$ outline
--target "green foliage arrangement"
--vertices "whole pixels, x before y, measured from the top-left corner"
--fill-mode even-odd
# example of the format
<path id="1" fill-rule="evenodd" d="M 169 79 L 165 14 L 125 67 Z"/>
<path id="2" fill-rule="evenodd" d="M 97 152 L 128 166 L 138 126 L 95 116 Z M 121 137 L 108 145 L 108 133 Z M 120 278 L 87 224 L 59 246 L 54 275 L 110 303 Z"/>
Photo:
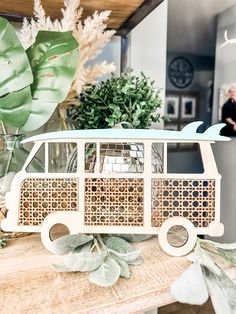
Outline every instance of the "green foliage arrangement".
<path id="1" fill-rule="evenodd" d="M 14 28 L 10 25 L 6 19 L 0 17 L 0 38 L 1 42 L 0 49 L 0 63 L 1 67 L 0 86 L 0 120 L 5 131 L 6 129 L 5 125 L 8 124 L 14 127 L 21 128 L 25 131 L 31 131 L 38 128 L 48 121 L 58 104 L 62 102 L 66 97 L 70 89 L 75 74 L 78 58 L 78 44 L 71 32 L 61 32 L 39 31 L 34 44 L 25 51 L 15 32 Z"/>
<path id="2" fill-rule="evenodd" d="M 228 244 L 223 244 L 208 240 L 200 239 L 199 238 L 193 253 L 187 257 L 193 264 L 185 271 L 181 275 L 172 285 L 171 292 L 174 298 L 179 302 L 191 304 L 201 305 L 206 302 L 210 295 L 210 297 L 216 314 L 231 314 L 236 313 L 236 285 L 234 283 L 214 260 L 215 257 L 221 257 L 225 263 L 225 261 L 236 267 L 236 243 Z"/>
<path id="3" fill-rule="evenodd" d="M 59 265 L 55 264 L 52 265 L 53 269 L 59 272 L 90 272 L 89 277 L 90 282 L 102 287 L 108 287 L 113 285 L 118 281 L 119 277 L 130 278 L 130 272 L 129 265 L 138 265 L 142 264 L 142 259 L 140 256 L 141 251 L 131 246 L 129 242 L 143 241 L 148 239 L 152 236 L 142 235 L 108 235 L 103 237 L 100 235 L 87 235 L 81 234 L 79 235 L 71 235 L 65 236 L 53 241 L 54 250 L 57 255 L 63 255 L 67 254 L 64 259 L 64 264 Z"/>
<path id="4" fill-rule="evenodd" d="M 111 78 L 96 85 L 92 85 L 82 92 L 80 98 L 80 105 L 69 108 L 69 115 L 77 129 L 106 128 L 113 127 L 114 125 L 124 121 L 128 122 L 135 128 L 148 128 L 152 122 L 159 122 L 162 117 L 157 111 L 161 106 L 162 102 L 160 96 L 160 90 L 157 90 L 154 86 L 154 81 L 152 81 L 142 73 L 140 77 L 135 76 L 131 73 L 122 73 L 120 77 L 117 77 L 113 74 Z"/>

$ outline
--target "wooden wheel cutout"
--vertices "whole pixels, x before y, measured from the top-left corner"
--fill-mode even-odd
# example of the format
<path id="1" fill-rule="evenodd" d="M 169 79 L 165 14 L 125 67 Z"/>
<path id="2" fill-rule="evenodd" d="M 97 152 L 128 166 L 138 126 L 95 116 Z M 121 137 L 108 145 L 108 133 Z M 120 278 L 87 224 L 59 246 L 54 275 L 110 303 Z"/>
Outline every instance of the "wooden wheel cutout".
<path id="1" fill-rule="evenodd" d="M 196 243 L 197 238 L 197 234 L 196 229 L 194 226 L 188 219 L 180 217 L 172 217 L 174 218 L 170 218 L 164 222 L 160 228 L 159 234 L 158 235 L 160 247 L 168 254 L 174 256 L 182 256 L 188 254 L 194 247 Z M 187 233 L 188 233 L 188 237 L 185 243 L 181 246 L 176 247 L 176 246 L 171 245 L 168 240 L 168 233 L 170 229 L 175 226 L 180 226 L 186 229 Z"/>

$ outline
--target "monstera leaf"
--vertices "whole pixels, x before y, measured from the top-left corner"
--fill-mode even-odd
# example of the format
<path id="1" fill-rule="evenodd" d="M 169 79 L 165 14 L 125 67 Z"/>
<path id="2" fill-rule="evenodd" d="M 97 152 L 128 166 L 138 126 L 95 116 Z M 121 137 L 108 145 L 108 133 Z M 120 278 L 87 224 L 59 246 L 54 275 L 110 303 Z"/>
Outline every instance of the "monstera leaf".
<path id="1" fill-rule="evenodd" d="M 8 22 L 5 18 L 0 17 L 0 67 L 1 71 L 0 80 L 0 119 L 6 123 L 16 127 L 22 126 L 26 121 L 29 115 L 31 106 L 31 94 L 29 86 L 33 81 L 33 77 L 28 58 L 19 40 L 13 27 Z"/>
<path id="2" fill-rule="evenodd" d="M 0 83 L 0 118 L 3 122 L 15 127 L 22 127 L 26 131 L 35 130 L 44 124 L 50 117 L 59 103 L 64 101 L 70 89 L 73 80 L 77 65 L 78 57 L 78 44 L 71 32 L 60 32 L 42 31 L 38 32 L 35 43 L 25 52 L 18 38 L 14 29 L 6 19 L 0 17 L 0 64 L 1 68 Z"/>
<path id="3" fill-rule="evenodd" d="M 34 130 L 45 124 L 59 103 L 65 99 L 70 89 L 76 70 L 78 59 L 78 44 L 70 32 L 54 32 L 40 31 L 36 38 L 36 42 L 26 51 L 30 62 L 34 77 L 34 80 L 31 89 L 33 98 L 31 112 L 27 121 L 23 128 L 26 131 Z"/>

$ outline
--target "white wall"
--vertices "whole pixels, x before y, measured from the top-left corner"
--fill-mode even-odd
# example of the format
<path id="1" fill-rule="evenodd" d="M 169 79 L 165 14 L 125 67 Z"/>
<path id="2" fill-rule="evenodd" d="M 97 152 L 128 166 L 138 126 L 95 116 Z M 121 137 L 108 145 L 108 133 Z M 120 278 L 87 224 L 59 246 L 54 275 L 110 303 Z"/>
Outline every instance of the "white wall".
<path id="1" fill-rule="evenodd" d="M 161 88 L 161 96 L 163 100 L 163 104 L 161 114 L 165 113 L 164 112 L 164 104 L 166 81 L 166 54 L 167 32 L 167 13 L 168 1 L 166 0 L 152 12 L 139 24 L 135 27 L 131 33 L 130 62 L 131 69 L 132 67 L 137 75 L 142 71 L 149 77 L 156 82 L 157 87 Z"/>
<path id="2" fill-rule="evenodd" d="M 235 196 L 236 188 L 236 183 L 235 179 L 236 175 L 235 159 L 236 147 L 236 138 L 233 138 L 231 142 L 217 142 L 213 147 L 216 161 L 219 171 L 222 175 L 221 202 L 221 221 L 225 227 L 225 234 L 217 240 L 220 242 L 236 242 L 236 230 L 235 226 L 236 218 L 236 200 Z M 215 68 L 214 91 L 213 114 L 212 123 L 218 122 L 218 99 L 220 85 L 236 82 L 236 44 L 228 45 L 224 47 L 219 47 L 224 41 L 224 33 L 227 29 L 229 38 L 236 38 L 236 6 L 234 6 L 219 15 L 217 21 L 217 32 L 216 51 Z"/>
<path id="3" fill-rule="evenodd" d="M 223 42 L 224 44 L 224 33 L 227 29 L 229 38 L 236 38 L 236 6 L 233 7 L 218 15 L 217 22 L 217 33 L 216 46 L 215 67 L 214 90 L 213 112 L 212 121 L 214 123 L 218 122 L 218 110 L 219 92 L 219 88 L 224 84 L 229 84 L 236 81 L 236 76 L 235 72 L 236 66 L 236 44 L 227 45 L 223 47 L 220 47 Z"/>

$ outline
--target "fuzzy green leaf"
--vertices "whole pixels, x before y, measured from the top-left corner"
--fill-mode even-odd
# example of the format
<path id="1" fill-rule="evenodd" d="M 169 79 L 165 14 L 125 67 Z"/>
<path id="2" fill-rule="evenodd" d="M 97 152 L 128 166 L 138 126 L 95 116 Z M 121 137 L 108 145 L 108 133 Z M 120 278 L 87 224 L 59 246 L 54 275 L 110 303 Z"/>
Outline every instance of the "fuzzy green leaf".
<path id="1" fill-rule="evenodd" d="M 209 296 L 207 288 L 202 272 L 201 267 L 199 263 L 193 263 L 190 267 L 185 270 L 176 281 L 172 284 L 171 289 L 171 293 L 175 300 L 183 303 L 201 305 L 206 302 Z"/>
<path id="2" fill-rule="evenodd" d="M 0 66 L 1 70 L 0 83 L 0 96 L 6 95 L 11 92 L 21 90 L 28 86 L 33 82 L 33 78 L 31 68 L 27 56 L 23 47 L 21 43 L 16 34 L 14 27 L 4 18 L 0 17 L 0 43 L 1 41 L 0 50 Z M 11 106 L 13 105 L 9 104 Z"/>
<path id="3" fill-rule="evenodd" d="M 208 240 L 201 240 L 200 243 L 202 245 L 203 249 L 209 247 L 213 248 L 212 252 L 222 257 L 227 261 L 233 264 L 234 265 L 236 265 L 236 243 L 224 243 L 224 244 Z"/>
<path id="4" fill-rule="evenodd" d="M 129 266 L 127 262 L 121 259 L 116 259 L 117 262 L 120 266 L 120 276 L 125 278 L 129 279 L 131 275 L 130 272 Z"/>
<path id="5" fill-rule="evenodd" d="M 71 250 L 71 254 L 77 253 L 81 253 L 90 252 L 90 251 L 92 244 L 92 239 L 90 242 L 86 243 L 83 245 L 76 247 L 72 252 Z"/>
<path id="6" fill-rule="evenodd" d="M 90 236 L 82 234 L 77 234 L 79 235 L 69 235 L 61 237 L 57 239 L 52 242 L 54 252 L 58 255 L 63 255 L 68 253 L 75 249 L 75 248 L 84 244 L 92 240 L 94 236 Z"/>
<path id="7" fill-rule="evenodd" d="M 75 271 L 79 271 L 83 272 L 92 271 L 96 269 L 102 264 L 104 259 L 102 255 L 97 253 L 94 253 L 86 252 L 84 253 L 77 253 L 71 254 L 68 256 L 66 256 L 64 260 L 65 266 Z"/>
<path id="8" fill-rule="evenodd" d="M 126 253 L 131 252 L 135 250 L 127 241 L 121 238 L 114 236 L 110 236 L 106 239 L 105 243 L 108 248 L 115 251 L 122 253 Z"/>
<path id="9" fill-rule="evenodd" d="M 89 276 L 89 280 L 90 282 L 102 287 L 108 287 L 113 285 L 118 281 L 121 271 L 121 269 L 119 265 L 113 258 L 109 257 L 107 257 L 102 265 L 97 269 L 91 272 Z"/>
<path id="10" fill-rule="evenodd" d="M 223 271 L 218 275 L 208 269 L 204 267 L 202 267 L 205 278 L 211 299 L 214 309 L 216 314 L 231 314 L 236 313 L 236 286 L 228 277 Z"/>
<path id="11" fill-rule="evenodd" d="M 109 249 L 111 250 L 108 251 L 114 254 L 119 257 L 119 258 L 124 260 L 130 264 L 136 261 L 139 257 L 141 253 L 141 251 L 139 250 L 134 250 L 128 253 L 120 253 L 114 250 Z"/>
<path id="12" fill-rule="evenodd" d="M 202 249 L 197 245 L 193 253 L 192 253 L 187 256 L 188 260 L 189 260 L 196 263 L 196 262 L 203 266 L 207 267 L 209 269 L 213 272 L 217 274 L 220 274 L 220 269 L 214 262 L 204 249 Z"/>
<path id="13" fill-rule="evenodd" d="M 120 237 L 130 242 L 140 242 L 145 241 L 152 238 L 153 236 L 154 235 L 138 234 L 116 234 L 117 237 Z"/>
<path id="14" fill-rule="evenodd" d="M 138 258 L 132 261 L 129 261 L 128 263 L 129 265 L 138 266 L 142 265 L 144 261 L 142 257 L 140 255 Z"/>
<path id="15" fill-rule="evenodd" d="M 74 270 L 73 270 L 70 268 L 69 268 L 62 264 L 63 265 L 59 264 L 52 264 L 53 271 L 54 270 L 58 272 L 74 272 Z"/>

